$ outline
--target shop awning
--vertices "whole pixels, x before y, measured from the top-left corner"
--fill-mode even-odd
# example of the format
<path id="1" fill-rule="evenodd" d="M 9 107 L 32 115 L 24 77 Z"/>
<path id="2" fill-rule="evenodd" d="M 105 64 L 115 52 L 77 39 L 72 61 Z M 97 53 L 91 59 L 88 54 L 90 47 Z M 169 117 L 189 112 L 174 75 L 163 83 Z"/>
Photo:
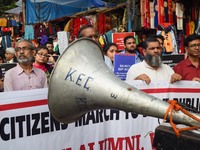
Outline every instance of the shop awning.
<path id="1" fill-rule="evenodd" d="M 107 5 L 107 3 L 103 1 L 99 0 L 26 0 L 26 24 L 32 24 L 40 22 L 45 22 L 68 16 L 70 16 L 76 13 L 88 10 L 92 8 L 94 8 L 103 7 Z"/>
<path id="2" fill-rule="evenodd" d="M 20 14 L 21 11 L 22 13 L 22 8 L 20 6 L 6 11 L 4 12 L 11 14 Z"/>

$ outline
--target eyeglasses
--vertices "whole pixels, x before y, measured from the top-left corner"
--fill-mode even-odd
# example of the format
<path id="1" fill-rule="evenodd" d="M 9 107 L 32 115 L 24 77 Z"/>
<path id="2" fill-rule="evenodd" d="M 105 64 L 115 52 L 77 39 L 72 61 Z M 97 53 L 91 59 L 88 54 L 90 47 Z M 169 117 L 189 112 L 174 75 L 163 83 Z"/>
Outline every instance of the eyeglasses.
<path id="1" fill-rule="evenodd" d="M 16 47 L 15 50 L 17 52 L 23 50 L 24 51 L 31 50 L 31 48 L 27 46 L 23 46 L 25 47 Z"/>
<path id="2" fill-rule="evenodd" d="M 37 53 L 40 57 L 45 56 L 43 57 L 49 58 L 51 56 L 48 54 Z"/>
<path id="3" fill-rule="evenodd" d="M 200 48 L 200 44 L 193 44 L 187 47 L 195 48 L 198 47 L 196 48 Z"/>
<path id="4" fill-rule="evenodd" d="M 13 55 L 15 54 L 9 53 L 5 53 L 5 55 Z"/>

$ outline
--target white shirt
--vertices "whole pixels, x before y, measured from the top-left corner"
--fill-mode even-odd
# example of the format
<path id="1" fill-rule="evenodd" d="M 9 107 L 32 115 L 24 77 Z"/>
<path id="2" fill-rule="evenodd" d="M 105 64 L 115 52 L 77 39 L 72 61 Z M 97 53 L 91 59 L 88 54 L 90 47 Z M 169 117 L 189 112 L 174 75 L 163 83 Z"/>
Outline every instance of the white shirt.
<path id="1" fill-rule="evenodd" d="M 113 65 L 111 60 L 108 56 L 104 55 L 104 58 L 105 62 L 109 69 L 113 71 Z"/>
<path id="2" fill-rule="evenodd" d="M 165 64 L 161 64 L 161 66 L 156 70 L 149 66 L 146 62 L 147 61 L 142 61 L 142 62 L 132 65 L 129 69 L 127 73 L 126 80 L 127 83 L 129 83 L 137 77 L 142 74 L 145 74 L 149 76 L 151 80 L 151 81 L 156 80 L 164 80 L 168 82 L 170 82 L 171 76 L 174 72 L 172 68 L 169 66 Z"/>

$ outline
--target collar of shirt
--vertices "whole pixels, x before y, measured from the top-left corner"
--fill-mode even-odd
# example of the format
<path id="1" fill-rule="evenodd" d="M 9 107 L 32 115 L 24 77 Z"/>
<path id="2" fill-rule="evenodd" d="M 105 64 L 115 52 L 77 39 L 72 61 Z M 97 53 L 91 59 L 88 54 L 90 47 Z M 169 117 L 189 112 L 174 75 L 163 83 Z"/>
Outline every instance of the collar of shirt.
<path id="1" fill-rule="evenodd" d="M 194 66 L 188 58 L 188 56 L 185 60 L 186 65 L 189 66 Z M 200 66 L 200 57 L 199 60 L 198 66 Z"/>
<path id="2" fill-rule="evenodd" d="M 24 71 L 22 67 L 21 67 L 18 63 L 16 67 L 17 69 L 17 74 L 19 75 L 23 73 L 24 73 Z M 35 74 L 36 76 L 35 70 L 34 72 L 35 68 L 33 65 L 31 72 Z"/>

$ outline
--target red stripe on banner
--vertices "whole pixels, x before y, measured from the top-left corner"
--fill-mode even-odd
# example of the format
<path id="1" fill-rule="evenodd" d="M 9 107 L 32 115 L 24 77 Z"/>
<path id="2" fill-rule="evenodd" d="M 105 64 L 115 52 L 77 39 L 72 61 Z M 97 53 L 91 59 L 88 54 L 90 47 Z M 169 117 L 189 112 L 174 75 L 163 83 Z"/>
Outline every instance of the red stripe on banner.
<path id="1" fill-rule="evenodd" d="M 166 93 L 170 92 L 179 93 L 200 93 L 200 89 L 186 88 L 161 88 L 157 89 L 142 89 L 140 90 L 146 93 Z"/>
<path id="2" fill-rule="evenodd" d="M 41 100 L 37 100 L 25 102 L 21 102 L 17 103 L 6 104 L 0 105 L 0 111 L 4 111 L 8 110 L 17 109 L 31 107 L 45 105 L 47 105 L 48 102 L 47 99 L 43 99 Z"/>
<path id="3" fill-rule="evenodd" d="M 48 103 L 47 99 L 43 99 L 41 100 L 37 100 L 25 102 L 21 102 L 17 103 L 6 104 L 0 105 L 0 111 L 3 111 L 17 109 L 31 107 L 46 105 L 48 104 Z M 167 93 L 171 92 L 176 93 L 200 93 L 200 89 L 190 88 L 157 88 L 153 89 L 141 89 L 141 91 L 142 91 L 149 94 L 152 93 Z"/>

